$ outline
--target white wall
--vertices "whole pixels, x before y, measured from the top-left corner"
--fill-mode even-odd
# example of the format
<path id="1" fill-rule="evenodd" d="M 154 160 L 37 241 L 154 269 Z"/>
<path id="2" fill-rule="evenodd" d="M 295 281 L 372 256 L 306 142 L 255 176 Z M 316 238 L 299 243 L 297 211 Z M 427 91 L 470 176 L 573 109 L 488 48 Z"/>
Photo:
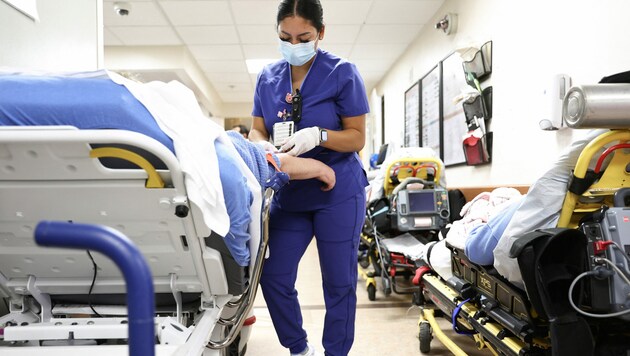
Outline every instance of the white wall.
<path id="1" fill-rule="evenodd" d="M 102 0 L 67 0 L 43 1 L 39 0 L 37 4 L 40 22 L 36 22 L 16 10 L 0 0 L 0 66 L 59 71 L 66 70 L 70 71 L 95 70 L 102 64 Z"/>
<path id="2" fill-rule="evenodd" d="M 623 0 L 562 0 L 546 1 L 540 0 L 518 1 L 492 0 L 447 0 L 438 14 L 422 32 L 370 96 L 372 113 L 380 112 L 380 96 L 385 94 L 386 141 L 402 142 L 404 110 L 404 92 L 430 69 L 455 49 L 471 44 L 479 45 L 489 40 L 493 40 L 493 72 L 489 83 L 493 86 L 493 116 L 490 129 L 494 132 L 493 164 L 475 167 L 459 166 L 447 168 L 448 186 L 531 184 L 553 162 L 560 152 L 571 140 L 584 132 L 575 130 L 541 131 L 537 124 L 546 109 L 540 95 L 555 74 L 566 73 L 572 77 L 574 85 L 596 83 L 604 76 L 630 69 L 630 41 L 626 38 L 630 27 L 626 17 L 630 10 L 630 2 Z M 448 36 L 430 26 L 449 11 L 458 14 L 458 29 L 455 35 Z M 380 121 L 380 114 L 374 118 Z M 375 126 L 380 130 L 378 121 Z"/>

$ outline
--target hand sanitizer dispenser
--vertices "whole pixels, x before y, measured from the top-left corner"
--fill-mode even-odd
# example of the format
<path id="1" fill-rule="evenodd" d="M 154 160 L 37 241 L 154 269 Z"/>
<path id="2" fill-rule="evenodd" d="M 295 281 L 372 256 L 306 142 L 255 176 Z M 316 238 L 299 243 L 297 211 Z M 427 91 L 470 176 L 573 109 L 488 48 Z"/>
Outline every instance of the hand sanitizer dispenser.
<path id="1" fill-rule="evenodd" d="M 543 89 L 541 104 L 543 109 L 541 120 L 539 121 L 539 125 L 542 130 L 557 130 L 567 128 L 562 119 L 562 108 L 564 96 L 571 86 L 571 78 L 565 74 L 558 74 L 551 80 L 548 86 Z"/>

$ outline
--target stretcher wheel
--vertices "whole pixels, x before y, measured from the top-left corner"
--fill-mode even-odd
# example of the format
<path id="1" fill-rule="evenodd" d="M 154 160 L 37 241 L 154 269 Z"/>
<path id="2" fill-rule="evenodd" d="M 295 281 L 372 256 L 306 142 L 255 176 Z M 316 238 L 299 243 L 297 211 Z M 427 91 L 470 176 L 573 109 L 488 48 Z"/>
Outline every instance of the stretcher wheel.
<path id="1" fill-rule="evenodd" d="M 383 283 L 383 291 L 386 296 L 388 296 L 391 294 L 392 290 L 391 285 L 391 281 L 388 277 L 384 275 L 382 279 Z"/>
<path id="2" fill-rule="evenodd" d="M 370 265 L 370 261 L 367 252 L 363 253 L 359 256 L 359 264 L 362 268 L 367 269 Z"/>
<path id="3" fill-rule="evenodd" d="M 430 344 L 432 339 L 432 333 L 430 325 L 428 322 L 421 322 L 419 328 L 419 349 L 421 353 L 429 353 L 431 348 Z"/>
<path id="4" fill-rule="evenodd" d="M 374 284 L 370 284 L 367 286 L 368 298 L 371 301 L 375 301 L 376 299 L 376 287 Z"/>
<path id="5" fill-rule="evenodd" d="M 412 301 L 414 305 L 420 306 L 425 304 L 425 300 L 423 295 L 421 292 L 417 291 L 414 291 L 412 295 Z"/>

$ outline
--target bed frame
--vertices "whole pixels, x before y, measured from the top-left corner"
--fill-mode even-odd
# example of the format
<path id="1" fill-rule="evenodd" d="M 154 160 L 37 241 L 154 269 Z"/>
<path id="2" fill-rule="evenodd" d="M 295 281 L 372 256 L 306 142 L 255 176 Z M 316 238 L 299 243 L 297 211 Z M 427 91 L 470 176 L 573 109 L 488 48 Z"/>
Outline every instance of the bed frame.
<path id="1" fill-rule="evenodd" d="M 126 309 L 125 296 L 131 288 L 117 266 L 104 254 L 94 251 L 91 258 L 84 249 L 65 250 L 38 246 L 33 238 L 39 223 L 44 220 L 104 226 L 123 234 L 138 248 L 150 267 L 157 308 L 153 324 L 156 336 L 150 340 L 159 355 L 224 355 L 227 346 L 236 339 L 251 312 L 266 250 L 266 226 L 262 226 L 263 236 L 257 256 L 253 256 L 246 289 L 240 296 L 230 293 L 228 271 L 221 252 L 206 245 L 205 239 L 210 233 L 199 210 L 187 197 L 183 174 L 175 155 L 156 140 L 134 132 L 115 130 L 78 130 L 67 127 L 1 127 L 0 132 L 0 297 L 8 301 L 10 313 L 0 317 L 0 355 L 27 354 L 65 355 L 74 354 L 109 355 L 127 354 L 127 340 L 131 322 Z M 157 170 L 136 153 L 106 146 L 111 144 L 130 145 L 154 153 L 168 168 Z M 113 169 L 103 166 L 100 159 L 111 156 L 131 161 L 143 169 Z M 113 343 L 85 346 L 98 340 L 113 340 Z M 94 308 L 107 317 L 95 317 L 86 299 Z M 264 201 L 267 207 L 273 193 L 268 191 Z M 93 264 L 97 265 L 98 277 L 95 281 Z"/>

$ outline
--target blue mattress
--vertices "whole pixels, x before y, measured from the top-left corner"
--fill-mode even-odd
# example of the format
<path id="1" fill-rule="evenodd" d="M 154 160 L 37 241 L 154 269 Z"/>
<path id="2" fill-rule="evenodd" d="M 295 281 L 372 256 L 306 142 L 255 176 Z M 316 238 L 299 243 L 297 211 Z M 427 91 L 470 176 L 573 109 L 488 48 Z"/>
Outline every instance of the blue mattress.
<path id="1" fill-rule="evenodd" d="M 29 76 L 24 75 L 0 75 L 0 126 L 26 126 L 41 125 L 45 126 L 70 125 L 82 129 L 119 129 L 137 132 L 156 139 L 174 152 L 172 140 L 161 130 L 155 120 L 146 108 L 123 86 L 115 83 L 107 78 L 84 78 Z"/>

